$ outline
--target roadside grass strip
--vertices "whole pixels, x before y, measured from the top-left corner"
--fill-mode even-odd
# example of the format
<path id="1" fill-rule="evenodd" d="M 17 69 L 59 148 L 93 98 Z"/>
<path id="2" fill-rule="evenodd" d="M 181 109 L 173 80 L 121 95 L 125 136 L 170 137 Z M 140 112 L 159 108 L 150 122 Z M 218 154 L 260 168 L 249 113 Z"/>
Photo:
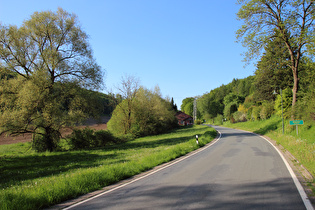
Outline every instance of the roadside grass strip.
<path id="1" fill-rule="evenodd" d="M 207 126 L 193 126 L 186 128 L 182 128 L 166 134 L 141 138 L 122 144 L 91 150 L 45 153 L 35 153 L 29 150 L 25 151 L 25 147 L 17 146 L 24 149 L 19 152 L 17 148 L 11 145 L 12 154 L 6 145 L 4 153 L 0 145 L 0 209 L 42 209 L 99 189 L 153 168 L 153 167 L 169 161 L 186 154 L 210 142 L 215 138 L 217 134 L 215 130 Z M 199 137 L 199 145 L 196 144 L 195 137 L 197 133 Z"/>

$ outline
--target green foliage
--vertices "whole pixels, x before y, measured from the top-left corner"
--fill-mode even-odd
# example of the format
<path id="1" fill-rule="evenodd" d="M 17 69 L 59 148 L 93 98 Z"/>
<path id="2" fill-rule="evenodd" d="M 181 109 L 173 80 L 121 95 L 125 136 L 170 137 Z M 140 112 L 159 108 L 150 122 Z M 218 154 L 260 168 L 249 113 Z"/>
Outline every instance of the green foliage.
<path id="1" fill-rule="evenodd" d="M 172 96 L 171 103 L 171 108 L 175 111 L 177 112 L 178 110 L 177 106 L 174 102 L 174 100 Z"/>
<path id="2" fill-rule="evenodd" d="M 35 130 L 37 131 L 33 134 L 33 138 L 32 145 L 33 149 L 38 152 L 52 151 L 57 149 L 58 147 L 58 145 L 61 135 L 59 131 L 54 129 L 50 127 L 46 128 L 45 127 L 45 131 L 43 128 L 39 128 Z"/>
<path id="3" fill-rule="evenodd" d="M 260 120 L 260 116 L 261 108 L 263 107 L 259 106 L 254 106 L 251 112 L 251 119 L 256 120 Z"/>
<path id="4" fill-rule="evenodd" d="M 181 111 L 182 111 L 188 115 L 192 116 L 193 114 L 193 106 L 194 98 L 191 97 L 183 99 L 181 106 Z"/>
<path id="5" fill-rule="evenodd" d="M 175 116 L 174 117 L 175 113 L 172 107 L 170 102 L 166 101 L 160 97 L 160 93 L 155 91 L 155 92 L 142 88 L 140 88 L 137 92 L 136 96 L 130 101 L 126 99 L 119 104 L 114 111 L 112 116 L 108 124 L 108 129 L 116 136 L 131 135 L 135 137 L 138 136 L 145 136 L 149 135 L 162 133 L 169 130 L 174 128 L 177 123 Z"/>
<path id="6" fill-rule="evenodd" d="M 215 95 L 214 92 L 210 92 L 210 93 L 203 96 L 197 100 L 197 109 L 200 116 L 198 116 L 198 118 L 213 119 L 218 113 L 222 113 L 223 109 L 223 105 Z"/>
<path id="7" fill-rule="evenodd" d="M 304 119 L 310 121 L 315 121 L 315 68 L 315 63 L 313 62 L 309 59 L 305 59 L 304 66 L 304 71 L 301 72 L 300 76 L 301 80 L 300 84 L 301 90 L 300 99 L 295 110 L 293 110 L 295 115 L 298 119 Z"/>
<path id="8" fill-rule="evenodd" d="M 273 100 L 275 96 L 271 95 L 276 88 L 280 88 L 284 89 L 288 87 L 292 87 L 293 81 L 292 71 L 289 66 L 290 55 L 284 43 L 278 38 L 274 38 L 267 42 L 265 49 L 265 52 L 257 64 L 257 69 L 255 72 L 255 99 L 256 101 Z"/>
<path id="9" fill-rule="evenodd" d="M 234 112 L 238 111 L 237 110 L 238 105 L 237 102 L 233 102 L 235 101 L 231 102 L 230 103 L 225 105 L 224 110 L 224 116 L 229 120 Z"/>
<path id="10" fill-rule="evenodd" d="M 52 152 L 56 147 L 56 143 L 59 139 L 59 132 L 60 128 L 66 125 L 73 124 L 86 118 L 91 112 L 96 111 L 95 107 L 90 105 L 88 100 L 91 99 L 83 88 L 96 89 L 102 85 L 102 71 L 93 58 L 91 49 L 87 41 L 87 35 L 81 29 L 76 16 L 60 9 L 55 13 L 50 11 L 42 12 L 36 12 L 18 28 L 17 26 L 6 26 L 0 25 L 0 79 L 0 123 L 0 133 L 5 132 L 13 134 L 26 133 L 35 133 L 34 138 L 34 145 L 35 149 L 41 151 L 47 149 Z"/>
<path id="11" fill-rule="evenodd" d="M 270 118 L 272 115 L 274 111 L 274 104 L 273 102 L 265 101 L 262 103 L 262 107 L 260 113 L 260 119 L 261 119 L 265 120 Z"/>
<path id="12" fill-rule="evenodd" d="M 70 144 L 72 147 L 72 149 L 81 149 L 88 148 L 90 147 L 92 142 L 96 142 L 95 141 L 94 131 L 88 128 L 84 128 L 86 129 L 77 129 L 73 130 L 72 134 L 69 136 Z"/>
<path id="13" fill-rule="evenodd" d="M 237 111 L 233 113 L 233 117 L 236 123 L 237 122 L 243 122 L 247 121 L 246 115 L 247 114 L 239 111 Z"/>
<path id="14" fill-rule="evenodd" d="M 224 119 L 223 115 L 218 114 L 214 119 L 214 124 L 217 125 L 222 125 L 224 120 Z"/>
<path id="15" fill-rule="evenodd" d="M 128 113 L 126 113 L 126 110 L 128 110 L 128 101 L 126 100 L 124 100 L 120 103 L 119 103 L 113 112 L 111 118 L 107 124 L 108 129 L 116 136 L 119 136 L 124 135 L 130 133 L 130 130 L 128 130 L 128 124 L 127 120 L 128 116 Z M 133 125 L 134 123 L 134 116 L 132 113 L 130 116 L 130 121 Z"/>
<path id="16" fill-rule="evenodd" d="M 86 128 L 82 129 L 77 129 L 73 130 L 73 133 L 69 136 L 68 136 L 71 149 L 75 150 L 80 149 L 85 149 L 92 148 L 103 147 L 106 145 L 112 144 L 118 142 L 118 139 L 113 136 L 109 131 L 105 130 L 103 130 L 95 131 L 89 128 Z"/>
<path id="17" fill-rule="evenodd" d="M 292 103 L 291 105 L 292 99 L 292 90 L 288 88 L 284 90 L 282 90 L 282 94 L 277 94 L 277 97 L 276 97 L 274 109 L 275 109 L 277 115 L 280 116 L 282 115 L 282 107 L 281 98 L 282 96 L 283 108 L 284 117 L 287 118 L 291 117 L 291 111 Z"/>
<path id="18" fill-rule="evenodd" d="M 225 105 L 229 104 L 233 102 L 236 104 L 239 104 L 244 102 L 245 98 L 239 95 L 233 94 L 235 93 L 231 93 L 227 95 L 224 98 L 223 102 Z"/>
<path id="19" fill-rule="evenodd" d="M 253 94 L 254 88 L 253 82 L 255 77 L 250 76 L 244 79 L 235 79 L 230 83 L 226 85 L 221 85 L 220 87 L 216 88 L 205 94 L 197 100 L 197 106 L 199 114 L 201 119 L 203 118 L 208 120 L 213 119 L 219 114 L 220 115 L 224 114 L 229 119 L 232 114 L 236 111 L 239 104 L 244 102 L 245 99 L 248 95 Z"/>
<path id="20" fill-rule="evenodd" d="M 301 72 L 300 66 L 302 55 L 306 53 L 305 50 L 310 50 L 308 54 L 314 53 L 314 26 L 313 22 L 315 15 L 314 11 L 315 5 L 313 1 L 302 1 L 298 0 L 282 1 L 269 1 L 247 0 L 239 0 L 238 2 L 241 6 L 241 7 L 237 15 L 239 19 L 243 21 L 243 24 L 237 32 L 237 38 L 248 50 L 245 54 L 245 60 L 248 61 L 254 58 L 257 58 L 271 39 L 276 37 L 280 41 L 283 43 L 277 47 L 285 46 L 290 55 L 289 65 L 292 71 L 293 79 L 292 89 L 293 93 L 292 102 L 292 106 L 296 104 L 299 85 L 299 72 Z M 276 67 L 280 67 L 283 65 L 278 63 Z M 284 62 L 280 59 L 280 63 Z"/>

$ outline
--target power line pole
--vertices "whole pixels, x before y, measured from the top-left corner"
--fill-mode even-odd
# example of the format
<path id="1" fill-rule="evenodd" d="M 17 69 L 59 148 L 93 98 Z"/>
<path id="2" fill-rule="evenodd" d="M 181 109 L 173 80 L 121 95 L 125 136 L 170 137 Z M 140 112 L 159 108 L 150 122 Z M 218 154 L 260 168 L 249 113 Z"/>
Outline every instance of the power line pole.
<path id="1" fill-rule="evenodd" d="M 193 115 L 194 123 L 196 121 L 197 117 L 197 98 L 194 98 L 193 107 Z"/>

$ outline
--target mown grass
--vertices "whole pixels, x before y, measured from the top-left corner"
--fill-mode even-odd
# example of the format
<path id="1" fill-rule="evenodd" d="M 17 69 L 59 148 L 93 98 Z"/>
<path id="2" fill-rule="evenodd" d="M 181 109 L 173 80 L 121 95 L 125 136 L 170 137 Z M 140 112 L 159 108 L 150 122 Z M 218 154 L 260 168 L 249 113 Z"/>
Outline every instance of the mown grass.
<path id="1" fill-rule="evenodd" d="M 216 131 L 212 128 L 205 126 L 194 126 L 175 130 L 170 133 L 161 135 L 141 138 L 122 144 L 91 150 L 45 153 L 36 153 L 28 148 L 31 146 L 28 144 L 4 145 L 0 146 L 0 209 L 37 209 L 44 208 L 95 190 L 100 189 L 106 186 L 153 168 L 158 165 L 169 161 L 192 151 L 200 147 L 213 140 L 216 135 Z M 199 145 L 195 144 L 195 134 L 199 135 Z"/>
<path id="2" fill-rule="evenodd" d="M 294 156 L 303 166 L 307 168 L 310 173 L 315 176 L 315 122 L 304 122 L 304 125 L 300 125 L 298 128 L 298 136 L 296 130 L 296 126 L 290 126 L 289 123 L 290 120 L 285 120 L 285 132 L 283 136 L 282 131 L 282 121 L 280 117 L 274 116 L 267 120 L 255 121 L 251 121 L 239 123 L 232 124 L 228 122 L 223 125 L 228 127 L 241 129 L 250 131 L 267 136 L 274 140 L 279 144 L 280 144 Z"/>

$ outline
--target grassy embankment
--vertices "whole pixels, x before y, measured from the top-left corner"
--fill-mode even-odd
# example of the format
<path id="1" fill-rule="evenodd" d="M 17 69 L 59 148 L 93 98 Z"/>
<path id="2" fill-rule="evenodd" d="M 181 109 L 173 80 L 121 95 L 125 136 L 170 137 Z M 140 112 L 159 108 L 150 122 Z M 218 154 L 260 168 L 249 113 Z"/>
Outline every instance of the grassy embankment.
<path id="1" fill-rule="evenodd" d="M 281 118 L 277 116 L 273 116 L 273 117 L 267 120 L 255 121 L 251 121 L 239 123 L 231 124 L 230 122 L 226 122 L 223 126 L 245 130 L 268 136 L 279 144 L 280 144 L 294 156 L 315 178 L 315 122 L 304 122 L 304 125 L 300 125 L 298 128 L 298 136 L 296 130 L 296 126 L 290 126 L 289 123 L 290 120 L 285 120 L 284 125 L 285 131 L 283 136 L 282 131 L 282 122 Z M 313 186 L 315 185 L 315 181 L 313 181 Z M 314 194 L 315 193 L 315 189 L 313 189 Z"/>
<path id="2" fill-rule="evenodd" d="M 200 147 L 213 140 L 216 135 L 216 131 L 212 128 L 205 126 L 194 126 L 175 130 L 170 133 L 161 135 L 141 138 L 122 144 L 99 149 L 48 153 L 36 153 L 30 149 L 30 143 L 7 145 L 0 146 L 0 209 L 37 209 L 47 207 L 78 196 L 101 188 L 153 168 L 158 165 L 169 161 L 192 151 Z M 196 133 L 200 136 L 199 140 L 200 144 L 196 146 L 195 137 Z"/>

